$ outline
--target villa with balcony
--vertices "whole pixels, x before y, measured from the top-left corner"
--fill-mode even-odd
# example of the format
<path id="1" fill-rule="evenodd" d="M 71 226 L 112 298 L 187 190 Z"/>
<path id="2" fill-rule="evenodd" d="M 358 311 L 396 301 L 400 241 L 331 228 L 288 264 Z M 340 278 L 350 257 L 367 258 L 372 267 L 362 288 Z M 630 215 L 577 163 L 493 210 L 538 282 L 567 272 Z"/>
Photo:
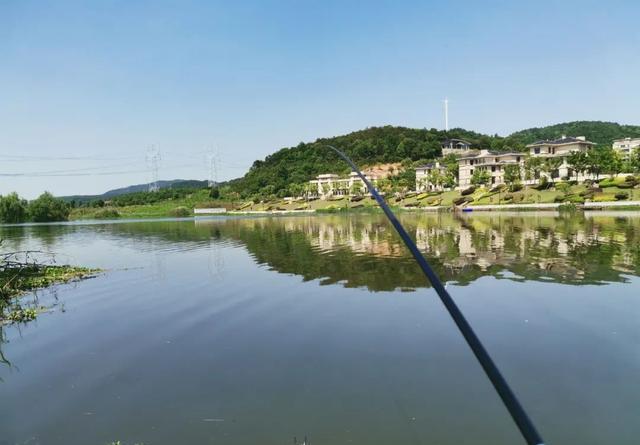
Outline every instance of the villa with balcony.
<path id="1" fill-rule="evenodd" d="M 525 154 L 520 152 L 497 152 L 486 150 L 481 150 L 480 152 L 459 158 L 458 177 L 458 188 L 465 188 L 472 185 L 471 180 L 476 170 L 483 170 L 488 172 L 490 178 L 489 185 L 492 186 L 506 183 L 504 182 L 504 168 L 508 165 L 518 165 L 522 170 L 524 162 Z"/>
<path id="2" fill-rule="evenodd" d="M 471 143 L 467 141 L 460 139 L 447 139 L 441 142 L 441 146 L 442 152 L 442 156 L 446 156 L 452 154 L 458 156 L 465 155 L 472 151 Z"/>
<path id="3" fill-rule="evenodd" d="M 363 194 L 367 192 L 367 187 L 356 172 L 351 172 L 349 176 L 345 178 L 335 174 L 320 174 L 313 180 L 309 181 L 312 189 L 312 194 L 322 199 L 326 199 L 335 196 L 348 196 L 356 194 Z M 378 179 L 376 175 L 364 173 L 366 178 L 375 185 Z"/>
<path id="4" fill-rule="evenodd" d="M 612 146 L 613 150 L 619 153 L 623 159 L 627 160 L 630 158 L 631 154 L 635 149 L 640 147 L 640 138 L 632 138 L 628 137 L 626 138 L 614 140 Z"/>
<path id="5" fill-rule="evenodd" d="M 572 171 L 568 162 L 568 156 L 575 152 L 585 152 L 591 149 L 595 144 L 589 141 L 588 142 L 584 136 L 572 137 L 563 136 L 556 140 L 543 140 L 535 142 L 526 146 L 529 150 L 529 154 L 533 157 L 552 158 L 558 158 L 562 160 L 559 166 L 553 177 L 566 177 L 578 179 L 576 173 Z"/>

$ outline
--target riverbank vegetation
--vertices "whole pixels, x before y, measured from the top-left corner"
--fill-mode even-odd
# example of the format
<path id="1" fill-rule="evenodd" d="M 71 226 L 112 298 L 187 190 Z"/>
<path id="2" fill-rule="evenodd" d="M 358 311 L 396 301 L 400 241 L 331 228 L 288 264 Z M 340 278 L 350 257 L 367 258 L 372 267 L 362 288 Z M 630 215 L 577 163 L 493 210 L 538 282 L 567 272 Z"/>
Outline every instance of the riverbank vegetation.
<path id="1" fill-rule="evenodd" d="M 51 260 L 45 262 L 37 261 L 35 257 L 50 256 L 37 252 L 10 252 L 0 254 L 0 324 L 10 322 L 25 322 L 35 319 L 38 313 L 47 309 L 32 301 L 26 304 L 22 303 L 19 297 L 26 292 L 48 287 L 56 284 L 79 280 L 93 276 L 99 271 L 95 269 L 54 264 Z"/>
<path id="2" fill-rule="evenodd" d="M 0 223 L 9 224 L 27 222 L 41 222 L 64 221 L 68 220 L 71 209 L 71 206 L 62 200 L 54 197 L 50 192 L 43 192 L 36 200 L 28 201 L 18 196 L 17 193 L 11 193 L 5 196 L 0 196 Z"/>

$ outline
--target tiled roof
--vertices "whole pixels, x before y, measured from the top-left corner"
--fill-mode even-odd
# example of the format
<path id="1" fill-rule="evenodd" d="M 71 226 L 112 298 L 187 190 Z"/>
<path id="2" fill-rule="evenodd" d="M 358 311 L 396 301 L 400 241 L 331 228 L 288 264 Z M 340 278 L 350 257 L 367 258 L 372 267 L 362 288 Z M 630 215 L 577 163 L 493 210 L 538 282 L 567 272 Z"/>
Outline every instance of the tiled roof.
<path id="1" fill-rule="evenodd" d="M 540 140 L 526 146 L 549 145 L 558 145 L 572 143 L 579 143 L 594 144 L 590 142 L 580 139 L 573 137 L 566 137 L 553 140 Z"/>

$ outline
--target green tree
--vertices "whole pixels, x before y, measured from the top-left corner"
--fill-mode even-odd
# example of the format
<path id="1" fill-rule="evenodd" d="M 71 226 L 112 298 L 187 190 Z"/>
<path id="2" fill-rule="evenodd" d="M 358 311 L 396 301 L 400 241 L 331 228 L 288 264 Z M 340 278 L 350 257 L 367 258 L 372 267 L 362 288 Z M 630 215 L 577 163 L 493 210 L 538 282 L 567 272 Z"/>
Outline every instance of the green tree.
<path id="1" fill-rule="evenodd" d="M 546 173 L 549 178 L 551 178 L 551 183 L 560 176 L 558 170 L 561 165 L 563 161 L 562 158 L 556 157 L 551 157 L 545 159 L 542 165 L 542 170 Z"/>
<path id="2" fill-rule="evenodd" d="M 70 209 L 67 203 L 60 199 L 56 198 L 49 192 L 45 192 L 36 199 L 30 202 L 28 206 L 28 213 L 33 221 L 38 222 L 65 221 L 69 218 Z"/>
<path id="3" fill-rule="evenodd" d="M 20 223 L 26 221 L 27 217 L 27 201 L 21 198 L 14 192 L 4 197 L 0 195 L 0 222 L 5 223 Z"/>
<path id="4" fill-rule="evenodd" d="M 544 162 L 543 158 L 537 157 L 528 156 L 524 162 L 525 180 L 536 180 L 540 178 L 540 174 L 543 168 L 543 162 Z"/>
<path id="5" fill-rule="evenodd" d="M 212 187 L 210 193 L 210 197 L 213 199 L 219 199 L 220 197 L 220 189 L 217 187 Z"/>
<path id="6" fill-rule="evenodd" d="M 588 169 L 588 157 L 587 153 L 581 151 L 577 151 L 570 154 L 567 159 L 568 163 L 574 171 L 578 174 L 584 174 Z"/>
<path id="7" fill-rule="evenodd" d="M 490 176 L 489 172 L 484 169 L 475 169 L 471 179 L 471 183 L 474 185 L 485 185 L 489 183 L 491 177 Z"/>
<path id="8" fill-rule="evenodd" d="M 604 171 L 614 177 L 618 174 L 622 172 L 624 167 L 624 161 L 620 154 L 616 151 L 609 147 L 603 150 L 602 157 L 603 167 Z"/>
<path id="9" fill-rule="evenodd" d="M 443 158 L 441 162 L 445 167 L 448 174 L 453 175 L 456 180 L 458 179 L 459 175 L 459 161 L 457 157 L 453 154 L 449 154 Z"/>
<path id="10" fill-rule="evenodd" d="M 363 185 L 362 183 L 358 181 L 354 181 L 351 186 L 350 189 L 350 194 L 354 196 L 361 196 L 363 191 Z"/>
<path id="11" fill-rule="evenodd" d="M 634 172 L 640 172 L 640 147 L 636 147 L 630 155 L 629 163 Z"/>
<path id="12" fill-rule="evenodd" d="M 521 178 L 521 172 L 519 164 L 512 164 L 504 166 L 504 179 L 505 183 L 511 187 L 515 184 L 520 182 Z"/>
<path id="13" fill-rule="evenodd" d="M 438 189 L 441 184 L 442 184 L 442 180 L 443 180 L 441 172 L 437 169 L 432 169 L 429 173 L 427 177 L 427 181 L 434 189 Z"/>

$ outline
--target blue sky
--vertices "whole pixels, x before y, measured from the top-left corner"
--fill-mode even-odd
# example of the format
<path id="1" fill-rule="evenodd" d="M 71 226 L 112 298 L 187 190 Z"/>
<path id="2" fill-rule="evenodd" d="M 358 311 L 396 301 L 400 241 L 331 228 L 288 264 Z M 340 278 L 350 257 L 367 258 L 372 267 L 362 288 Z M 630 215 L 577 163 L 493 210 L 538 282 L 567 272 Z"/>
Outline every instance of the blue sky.
<path id="1" fill-rule="evenodd" d="M 219 154 L 219 180 L 241 176 L 253 161 L 282 147 L 372 126 L 390 124 L 414 127 L 443 128 L 442 98 L 450 99 L 450 125 L 502 135 L 524 128 L 580 119 L 607 120 L 640 125 L 640 3 L 633 1 L 494 1 L 406 2 L 290 1 L 58 1 L 0 0 L 0 174 L 27 174 L 13 177 L 0 176 L 0 194 L 15 190 L 30 199 L 46 189 L 56 194 L 100 193 L 114 187 L 147 182 L 145 152 L 154 143 L 162 153 L 160 179 L 208 177 L 204 153 L 215 146 Z M 57 176 L 34 176 L 43 172 Z"/>

